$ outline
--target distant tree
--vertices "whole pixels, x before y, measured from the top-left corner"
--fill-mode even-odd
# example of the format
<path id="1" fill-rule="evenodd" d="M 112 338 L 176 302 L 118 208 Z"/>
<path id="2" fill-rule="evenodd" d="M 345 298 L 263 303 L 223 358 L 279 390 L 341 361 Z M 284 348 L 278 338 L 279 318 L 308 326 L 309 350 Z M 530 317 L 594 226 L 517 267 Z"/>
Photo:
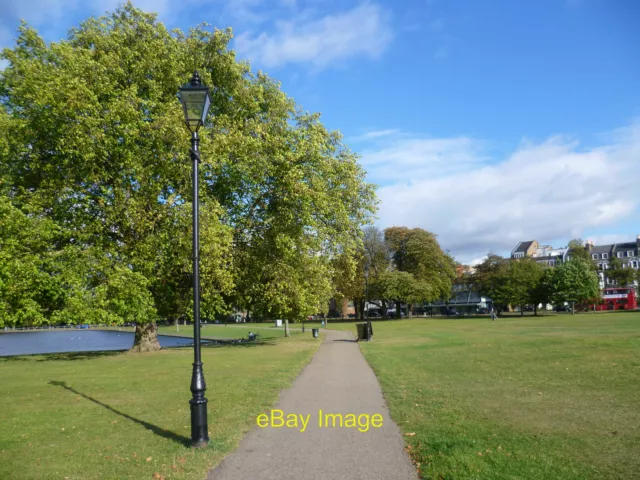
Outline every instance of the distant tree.
<path id="1" fill-rule="evenodd" d="M 567 262 L 560 264 L 553 269 L 553 275 L 551 283 L 552 292 L 551 297 L 554 304 L 559 305 L 569 302 L 572 304 L 572 314 L 574 311 L 573 305 L 577 302 L 579 303 L 591 301 L 599 297 L 599 281 L 597 273 L 593 270 L 589 262 L 578 258 L 573 258 Z"/>
<path id="2" fill-rule="evenodd" d="M 524 306 L 534 304 L 536 299 L 536 292 L 544 273 L 543 267 L 532 259 L 525 258 L 523 259 L 513 260 L 508 263 L 503 279 L 504 283 L 503 288 L 503 294 L 511 305 L 520 305 L 521 316 L 524 314 Z"/>
<path id="3" fill-rule="evenodd" d="M 363 229 L 363 250 L 365 265 L 365 270 L 368 274 L 368 279 L 366 282 L 367 300 L 371 302 L 376 300 L 380 301 L 381 310 L 386 314 L 387 309 L 386 302 L 387 298 L 384 296 L 380 282 L 382 275 L 390 269 L 391 263 L 389 256 L 389 250 L 384 238 L 383 232 L 378 227 L 370 226 Z"/>
<path id="4" fill-rule="evenodd" d="M 578 238 L 571 240 L 568 245 L 568 249 L 567 256 L 570 258 L 579 258 L 588 262 L 592 263 L 590 255 L 582 239 Z"/>
<path id="5" fill-rule="evenodd" d="M 379 282 L 380 276 L 388 270 L 390 265 L 388 250 L 381 231 L 377 227 L 369 226 L 363 229 L 361 233 L 361 243 L 355 251 L 338 255 L 334 260 L 334 283 L 336 290 L 336 298 L 347 298 L 353 301 L 357 318 L 364 318 L 364 312 L 366 296 L 370 299 L 382 299 Z"/>
<path id="6" fill-rule="evenodd" d="M 608 268 L 605 273 L 607 277 L 615 281 L 618 286 L 625 287 L 632 285 L 637 276 L 637 271 L 628 264 L 625 264 L 618 258 L 614 256 L 608 261 Z"/>
<path id="7" fill-rule="evenodd" d="M 399 319 L 401 315 L 399 307 L 400 303 L 411 304 L 431 298 L 433 294 L 429 283 L 416 279 L 412 273 L 395 270 L 391 270 L 381 274 L 379 282 L 381 291 L 387 299 L 391 300 L 396 303 L 396 315 Z"/>
<path id="8" fill-rule="evenodd" d="M 470 278 L 476 288 L 482 295 L 490 297 L 496 306 L 505 307 L 509 304 L 503 301 L 499 288 L 503 282 L 509 260 L 490 252 L 485 260 L 476 266 L 474 272 Z"/>
<path id="9" fill-rule="evenodd" d="M 534 306 L 534 315 L 538 315 L 538 305 L 542 303 L 543 307 L 552 302 L 553 286 L 553 277 L 554 273 L 552 268 L 542 267 L 542 273 L 539 280 L 533 290 L 531 297 L 532 302 Z"/>
<path id="10" fill-rule="evenodd" d="M 455 268 L 455 262 L 449 254 L 441 249 L 434 234 L 419 228 L 411 229 L 404 227 L 391 227 L 384 230 L 384 235 L 395 269 L 401 272 L 406 272 L 411 274 L 417 283 L 415 291 L 420 292 L 425 297 L 416 299 L 416 301 L 432 301 L 438 299 L 448 299 L 451 294 L 451 286 L 456 275 Z M 400 301 L 396 299 L 396 315 L 400 316 Z"/>

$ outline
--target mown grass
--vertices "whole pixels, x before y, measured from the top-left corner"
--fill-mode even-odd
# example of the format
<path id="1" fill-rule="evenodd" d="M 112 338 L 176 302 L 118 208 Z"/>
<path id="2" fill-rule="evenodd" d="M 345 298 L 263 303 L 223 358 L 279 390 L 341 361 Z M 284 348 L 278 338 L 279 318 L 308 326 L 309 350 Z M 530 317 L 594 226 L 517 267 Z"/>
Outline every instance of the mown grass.
<path id="1" fill-rule="evenodd" d="M 196 451 L 187 446 L 190 435 L 189 391 L 192 358 L 192 349 L 174 349 L 145 354 L 130 354 L 115 352 L 63 354 L 0 358 L 0 427 L 0 479 L 200 479 L 238 444 L 244 433 L 254 426 L 256 415 L 273 405 L 282 389 L 288 387 L 319 346 L 318 340 L 302 335 L 264 345 L 243 345 L 202 349 L 209 404 L 209 426 L 211 445 Z"/>
<path id="2" fill-rule="evenodd" d="M 640 313 L 559 315 L 542 318 L 531 317 L 491 320 L 409 320 L 374 323 L 374 342 L 361 344 L 362 351 L 379 378 L 394 419 L 406 434 L 407 449 L 418 466 L 421 477 L 427 479 L 640 479 Z M 330 327 L 355 331 L 353 324 L 337 324 Z"/>
<path id="3" fill-rule="evenodd" d="M 260 341 L 284 338 L 284 327 L 276 327 L 272 324 L 264 323 L 235 323 L 226 325 L 222 324 L 209 324 L 204 325 L 201 331 L 202 338 L 215 339 L 234 339 L 247 338 L 249 332 L 258 333 Z M 193 336 L 193 325 L 179 325 L 177 326 L 162 326 L 158 327 L 158 333 L 165 335 Z M 290 324 L 290 334 L 293 336 L 301 334 L 300 324 Z M 306 328 L 306 333 L 310 334 L 310 329 Z"/>

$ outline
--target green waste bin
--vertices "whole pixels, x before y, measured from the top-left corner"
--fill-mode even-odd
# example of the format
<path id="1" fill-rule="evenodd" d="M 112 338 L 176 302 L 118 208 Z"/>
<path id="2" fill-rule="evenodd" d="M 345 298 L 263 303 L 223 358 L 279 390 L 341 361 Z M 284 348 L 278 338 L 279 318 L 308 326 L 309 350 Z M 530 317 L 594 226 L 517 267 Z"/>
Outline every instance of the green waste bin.
<path id="1" fill-rule="evenodd" d="M 357 323 L 356 325 L 357 331 L 357 335 L 358 341 L 362 340 L 367 341 L 371 340 L 372 333 L 372 329 L 370 328 L 368 323 Z"/>

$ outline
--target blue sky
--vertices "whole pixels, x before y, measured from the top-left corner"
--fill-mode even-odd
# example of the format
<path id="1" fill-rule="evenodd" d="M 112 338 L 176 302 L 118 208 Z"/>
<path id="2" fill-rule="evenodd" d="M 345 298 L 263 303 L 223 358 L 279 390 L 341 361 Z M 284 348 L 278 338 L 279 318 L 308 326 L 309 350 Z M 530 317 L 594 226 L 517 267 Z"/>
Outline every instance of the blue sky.
<path id="1" fill-rule="evenodd" d="M 377 223 L 382 228 L 396 224 L 425 228 L 439 235 L 440 243 L 464 263 L 479 259 L 489 251 L 506 254 L 522 239 L 563 246 L 575 236 L 602 242 L 633 240 L 640 231 L 640 33 L 640 2 L 633 0 L 548 0 L 526 1 L 488 0 L 377 0 L 250 0 L 202 1 L 138 0 L 133 3 L 145 10 L 156 11 L 169 27 L 187 28 L 204 21 L 221 28 L 231 26 L 236 36 L 233 46 L 241 57 L 281 81 L 285 91 L 307 110 L 322 112 L 326 126 L 342 131 L 349 146 L 360 154 L 370 180 L 380 185 L 381 206 Z M 20 17 L 30 22 L 49 40 L 58 40 L 83 18 L 115 8 L 117 0 L 0 0 L 0 46 L 10 46 Z"/>

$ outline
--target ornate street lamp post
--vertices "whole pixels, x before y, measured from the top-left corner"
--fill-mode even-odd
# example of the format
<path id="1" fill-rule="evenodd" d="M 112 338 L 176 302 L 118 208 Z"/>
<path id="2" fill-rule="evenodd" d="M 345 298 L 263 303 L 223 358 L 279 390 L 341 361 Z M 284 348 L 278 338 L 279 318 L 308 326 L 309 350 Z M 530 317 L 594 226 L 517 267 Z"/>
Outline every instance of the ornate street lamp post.
<path id="1" fill-rule="evenodd" d="M 183 107 L 185 118 L 185 122 L 191 133 L 191 154 L 193 178 L 192 182 L 193 260 L 193 298 L 194 334 L 194 358 L 191 385 L 192 398 L 189 403 L 191 408 L 191 443 L 193 447 L 202 447 L 208 444 L 207 400 L 205 396 L 206 386 L 202 367 L 201 354 L 200 309 L 199 254 L 199 207 L 198 184 L 198 170 L 200 159 L 198 130 L 205 122 L 211 102 L 208 87 L 202 85 L 198 72 L 195 71 L 190 82 L 179 89 L 179 97 Z"/>

